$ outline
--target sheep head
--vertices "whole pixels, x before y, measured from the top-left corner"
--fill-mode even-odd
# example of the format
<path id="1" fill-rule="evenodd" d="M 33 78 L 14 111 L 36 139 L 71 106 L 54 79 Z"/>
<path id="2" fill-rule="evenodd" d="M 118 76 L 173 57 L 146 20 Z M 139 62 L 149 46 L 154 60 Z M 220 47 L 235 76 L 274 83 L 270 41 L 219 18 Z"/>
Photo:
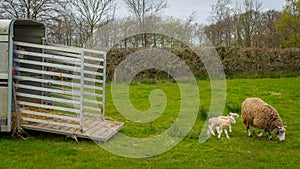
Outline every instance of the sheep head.
<path id="1" fill-rule="evenodd" d="M 235 124 L 233 123 L 237 123 L 236 122 L 235 118 L 234 118 L 230 116 L 229 119 L 230 117 L 230 123 Z"/>
<path id="2" fill-rule="evenodd" d="M 285 140 L 286 126 L 280 126 L 276 125 L 272 132 L 278 137 L 280 141 L 284 141 Z"/>
<path id="3" fill-rule="evenodd" d="M 240 117 L 239 116 L 237 113 L 234 113 L 230 112 L 229 115 L 234 118 L 236 119 Z"/>

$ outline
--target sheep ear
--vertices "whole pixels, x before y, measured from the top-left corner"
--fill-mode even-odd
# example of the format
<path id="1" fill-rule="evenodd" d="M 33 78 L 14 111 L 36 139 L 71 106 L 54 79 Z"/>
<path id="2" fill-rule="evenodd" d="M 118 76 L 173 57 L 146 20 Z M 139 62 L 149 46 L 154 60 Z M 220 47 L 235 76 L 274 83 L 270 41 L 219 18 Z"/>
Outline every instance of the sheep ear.
<path id="1" fill-rule="evenodd" d="M 232 115 L 234 113 L 231 112 L 228 114 Z"/>
<path id="2" fill-rule="evenodd" d="M 274 127 L 278 128 L 282 128 L 280 126 L 277 125 Z"/>

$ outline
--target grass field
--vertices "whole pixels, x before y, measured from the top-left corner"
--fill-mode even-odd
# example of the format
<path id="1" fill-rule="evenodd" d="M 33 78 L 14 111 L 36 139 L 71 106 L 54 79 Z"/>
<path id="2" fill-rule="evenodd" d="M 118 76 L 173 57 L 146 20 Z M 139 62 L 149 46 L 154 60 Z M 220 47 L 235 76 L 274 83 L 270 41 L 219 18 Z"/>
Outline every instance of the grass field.
<path id="1" fill-rule="evenodd" d="M 227 80 L 227 103 L 238 110 L 244 99 L 248 97 L 260 97 L 278 110 L 284 123 L 287 127 L 286 140 L 280 143 L 273 134 L 274 142 L 268 141 L 267 136 L 261 138 L 253 137 L 248 139 L 246 129 L 240 118 L 237 123 L 232 126 L 233 132 L 229 134 L 231 138 L 226 140 L 224 134 L 220 140 L 215 137 L 211 137 L 203 144 L 199 144 L 198 137 L 204 123 L 204 121 L 200 113 L 193 128 L 183 141 L 171 150 L 160 155 L 149 158 L 139 159 L 126 158 L 114 155 L 102 149 L 93 142 L 88 140 L 80 140 L 79 145 L 72 139 L 57 135 L 28 131 L 32 138 L 25 141 L 18 138 L 11 138 L 10 134 L 0 133 L 0 168 L 8 169 L 13 168 L 269 168 L 300 168 L 300 113 L 300 77 L 296 78 L 266 79 L 239 79 Z M 140 84 L 138 83 L 131 85 L 130 90 L 131 101 L 136 108 L 144 111 L 151 107 L 148 98 L 149 93 L 154 89 L 160 89 L 164 91 L 168 99 L 168 103 L 165 112 L 156 120 L 150 123 L 143 124 L 135 123 L 125 119 L 119 114 L 114 106 L 110 93 L 110 85 L 107 86 L 108 90 L 107 95 L 106 116 L 110 119 L 125 122 L 125 126 L 120 133 L 134 137 L 147 137 L 158 134 L 170 127 L 177 115 L 177 113 L 180 108 L 180 94 L 176 83 L 168 82 L 161 82 L 153 84 Z M 201 101 L 200 106 L 202 110 L 208 110 L 210 105 L 210 82 L 203 80 L 199 81 L 200 97 Z M 225 109 L 223 114 L 228 114 L 229 110 Z"/>

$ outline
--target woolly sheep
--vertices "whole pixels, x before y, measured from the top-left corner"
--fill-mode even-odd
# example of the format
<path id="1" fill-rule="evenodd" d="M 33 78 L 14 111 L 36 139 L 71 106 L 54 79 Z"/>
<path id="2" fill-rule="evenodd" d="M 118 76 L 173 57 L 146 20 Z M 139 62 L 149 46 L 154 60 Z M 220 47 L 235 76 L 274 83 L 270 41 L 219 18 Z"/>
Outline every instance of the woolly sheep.
<path id="1" fill-rule="evenodd" d="M 273 140 L 270 132 L 272 132 L 278 137 L 280 141 L 284 141 L 285 139 L 286 126 L 283 126 L 283 123 L 276 109 L 259 98 L 247 98 L 242 104 L 242 115 L 243 123 L 247 126 L 248 136 L 251 137 L 250 126 L 253 126 L 253 135 L 255 132 L 255 128 L 263 129 L 261 133 L 256 136 L 261 137 L 264 135 L 264 131 L 269 133 L 269 140 Z"/>
<path id="2" fill-rule="evenodd" d="M 226 128 L 230 126 L 230 128 L 232 123 L 236 123 L 236 121 L 234 117 L 232 116 L 220 116 L 218 117 L 213 117 L 208 120 L 209 126 L 208 125 L 208 130 L 207 134 L 210 135 L 210 134 L 215 135 L 214 130 L 213 132 L 213 128 L 215 125 L 218 133 L 218 138 L 220 138 L 223 130 L 224 130 L 226 137 L 229 138 Z M 231 131 L 231 128 L 230 129 Z"/>

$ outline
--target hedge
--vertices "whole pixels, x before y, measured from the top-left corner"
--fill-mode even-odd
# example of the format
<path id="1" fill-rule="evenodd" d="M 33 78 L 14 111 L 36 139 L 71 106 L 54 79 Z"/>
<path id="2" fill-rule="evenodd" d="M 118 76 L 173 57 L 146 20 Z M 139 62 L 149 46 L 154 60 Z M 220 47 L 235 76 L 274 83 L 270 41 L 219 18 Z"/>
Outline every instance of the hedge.
<path id="1" fill-rule="evenodd" d="M 224 47 L 218 47 L 216 50 L 220 57 L 227 78 L 256 78 L 275 77 L 298 76 L 300 72 L 300 49 L 290 48 L 286 49 L 256 48 L 225 47 Z M 167 50 L 178 56 L 180 58 L 186 63 L 197 78 L 207 78 L 207 72 L 201 60 L 191 49 L 184 47 L 178 47 L 174 48 L 164 48 Z M 143 49 L 144 48 L 111 48 L 107 55 L 107 75 L 108 79 L 112 79 L 114 72 L 117 67 L 127 56 Z M 136 80 L 153 79 L 161 79 L 170 78 L 166 72 L 155 70 L 145 70 L 136 76 Z"/>

